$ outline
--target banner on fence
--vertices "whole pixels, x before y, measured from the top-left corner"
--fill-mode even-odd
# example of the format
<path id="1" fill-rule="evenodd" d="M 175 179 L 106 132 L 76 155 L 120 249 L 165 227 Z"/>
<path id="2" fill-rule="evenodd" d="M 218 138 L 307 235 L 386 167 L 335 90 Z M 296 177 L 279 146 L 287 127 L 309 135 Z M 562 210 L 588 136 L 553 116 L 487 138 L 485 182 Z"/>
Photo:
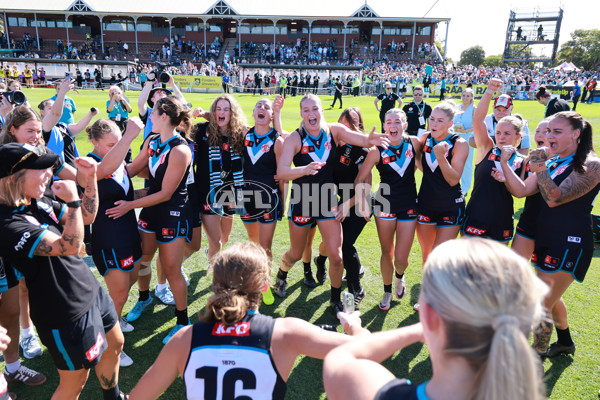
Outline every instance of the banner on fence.
<path id="1" fill-rule="evenodd" d="M 222 81 L 221 77 L 217 76 L 186 76 L 174 75 L 173 78 L 175 83 L 181 88 L 186 88 L 190 87 L 197 88 L 218 89 L 222 89 Z"/>

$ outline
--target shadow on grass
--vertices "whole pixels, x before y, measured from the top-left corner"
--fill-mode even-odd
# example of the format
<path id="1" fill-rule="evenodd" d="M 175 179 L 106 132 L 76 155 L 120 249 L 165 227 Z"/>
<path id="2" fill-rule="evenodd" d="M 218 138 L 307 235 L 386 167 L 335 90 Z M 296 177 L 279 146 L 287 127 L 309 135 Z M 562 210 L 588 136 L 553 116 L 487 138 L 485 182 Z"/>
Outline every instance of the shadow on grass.
<path id="1" fill-rule="evenodd" d="M 289 377 L 287 390 L 286 399 L 319 399 L 321 394 L 325 392 L 323 382 L 322 370 L 323 364 L 322 360 L 319 360 L 308 357 L 304 357 L 293 369 Z"/>
<path id="2" fill-rule="evenodd" d="M 545 372 L 544 376 L 544 380 L 546 388 L 547 396 L 550 397 L 554 389 L 554 387 L 563 373 L 574 361 L 572 356 L 562 355 L 549 360 L 552 364 L 550 368 Z"/>

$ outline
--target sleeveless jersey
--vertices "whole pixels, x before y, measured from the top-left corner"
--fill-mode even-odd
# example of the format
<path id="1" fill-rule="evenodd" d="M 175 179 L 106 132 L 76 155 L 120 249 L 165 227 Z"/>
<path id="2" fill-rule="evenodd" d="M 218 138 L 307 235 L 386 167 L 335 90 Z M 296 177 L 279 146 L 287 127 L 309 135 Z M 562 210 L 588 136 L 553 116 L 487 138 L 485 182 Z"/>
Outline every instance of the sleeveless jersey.
<path id="1" fill-rule="evenodd" d="M 418 196 L 419 205 L 428 210 L 436 210 L 443 211 L 455 209 L 464 203 L 464 197 L 461 191 L 460 183 L 450 186 L 443 175 L 432 148 L 438 143 L 428 132 L 423 151 L 422 158 L 423 176 Z M 446 158 L 450 164 L 452 162 L 454 145 L 459 138 L 459 136 L 455 134 L 451 134 L 443 140 L 450 145 Z"/>
<path id="2" fill-rule="evenodd" d="M 533 228 L 536 226 L 540 208 L 541 208 L 541 202 L 544 201 L 542 196 L 539 192 L 529 196 L 527 196 L 525 200 L 523 210 L 519 219 L 519 226 L 523 223 L 527 223 L 527 226 Z M 529 161 L 526 165 L 526 172 L 525 179 L 531 174 L 531 164 Z"/>
<path id="3" fill-rule="evenodd" d="M 150 175 L 149 180 L 149 195 L 160 191 L 162 186 L 163 180 L 168 166 L 171 150 L 178 146 L 189 146 L 186 140 L 179 135 L 173 136 L 164 143 L 161 143 L 160 134 L 149 138 L 148 150 L 149 156 L 148 163 Z M 189 172 L 189 168 L 186 167 L 186 171 L 174 193 L 169 200 L 164 203 L 170 206 L 179 207 L 184 207 L 188 201 L 187 188 L 186 183 Z"/>
<path id="4" fill-rule="evenodd" d="M 127 247 L 140 242 L 137 226 L 137 222 L 135 210 L 131 210 L 125 215 L 116 219 L 109 218 L 106 214 L 106 210 L 114 207 L 114 203 L 119 200 L 132 201 L 134 188 L 123 163 L 114 173 L 97 182 L 98 188 L 99 205 L 97 214 L 92 226 L 92 247 L 100 249 Z M 92 152 L 87 155 L 100 163 L 103 159 Z M 118 235 L 114 234 L 118 231 Z"/>
<path id="5" fill-rule="evenodd" d="M 410 207 L 416 205 L 417 195 L 415 178 L 414 174 L 415 168 L 415 152 L 410 138 L 404 137 L 402 143 L 397 146 L 390 146 L 386 149 L 379 146 L 377 148 L 380 154 L 380 160 L 376 167 L 379 172 L 381 184 L 388 185 L 385 189 L 380 185 L 377 196 L 381 196 L 389 201 L 392 205 L 393 210 Z"/>
<path id="6" fill-rule="evenodd" d="M 565 204 L 550 208 L 545 201 L 542 201 L 538 218 L 536 243 L 547 247 L 568 248 L 582 248 L 593 247 L 594 240 L 591 225 L 591 212 L 594 200 L 600 189 L 600 184 L 582 196 Z M 558 186 L 573 172 L 572 163 L 573 155 L 562 159 L 555 156 L 547 161 L 548 171 L 554 183 Z"/>
<path id="7" fill-rule="evenodd" d="M 277 131 L 273 129 L 265 135 L 260 136 L 255 133 L 255 129 L 251 128 L 245 136 L 243 152 L 244 162 L 244 181 L 256 181 L 267 185 L 273 189 L 279 188 L 274 178 L 277 169 L 277 165 L 275 151 L 275 144 L 277 139 L 280 135 Z"/>
<path id="8" fill-rule="evenodd" d="M 194 324 L 190 352 L 183 375 L 187 399 L 209 400 L 224 399 L 268 399 L 279 400 L 285 397 L 286 385 L 276 368 L 270 353 L 270 347 L 275 321 L 272 317 L 259 314 L 248 314 L 238 324 L 228 327 L 221 323 L 211 323 L 199 322 Z"/>
<path id="9" fill-rule="evenodd" d="M 499 148 L 495 147 L 489 151 L 484 159 L 475 167 L 474 184 L 474 188 L 470 199 L 466 209 L 466 217 L 477 221 L 486 222 L 493 225 L 502 224 L 498 226 L 503 226 L 512 225 L 514 212 L 513 203 L 513 197 L 507 189 L 505 184 L 494 179 L 491 174 L 493 168 L 501 170 L 500 157 L 501 152 Z M 519 176 L 525 166 L 523 156 L 516 151 L 509 160 L 509 164 L 512 170 Z"/>
<path id="10" fill-rule="evenodd" d="M 409 380 L 403 379 L 393 379 L 380 388 L 375 396 L 374 400 L 427 400 L 428 398 L 425 393 L 426 382 L 418 386 L 414 386 Z"/>
<path id="11" fill-rule="evenodd" d="M 346 144 L 343 146 L 338 146 L 336 150 L 337 154 L 336 161 L 333 166 L 333 174 L 334 182 L 338 187 L 338 192 L 341 202 L 347 201 L 349 199 L 354 196 L 354 181 L 358 174 L 359 167 L 365 160 L 369 150 L 368 148 L 360 147 Z M 343 186 L 340 191 L 340 185 L 344 185 Z"/>
<path id="12" fill-rule="evenodd" d="M 294 206 L 293 199 L 302 208 L 301 215 L 306 216 L 312 216 L 317 208 L 321 211 L 333 212 L 337 205 L 337 196 L 335 196 L 335 190 L 333 174 L 333 166 L 337 157 L 336 145 L 332 135 L 327 133 L 322 129 L 318 137 L 316 138 L 312 136 L 303 128 L 297 128 L 301 138 L 301 151 L 295 155 L 293 159 L 294 166 L 299 167 L 305 166 L 313 162 L 325 162 L 326 164 L 314 175 L 306 175 L 293 180 L 290 200 L 290 204 Z M 307 201 L 301 201 L 303 196 L 308 196 L 309 199 L 314 199 L 318 204 Z M 328 204 L 322 204 L 323 200 Z"/>

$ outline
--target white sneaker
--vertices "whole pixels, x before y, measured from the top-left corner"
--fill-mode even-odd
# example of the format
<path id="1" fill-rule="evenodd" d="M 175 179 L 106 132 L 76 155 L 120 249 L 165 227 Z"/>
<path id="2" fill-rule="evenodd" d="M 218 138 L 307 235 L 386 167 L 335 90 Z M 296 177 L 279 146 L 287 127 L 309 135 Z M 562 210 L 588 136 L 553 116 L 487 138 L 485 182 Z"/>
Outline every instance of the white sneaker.
<path id="1" fill-rule="evenodd" d="M 132 365 L 133 364 L 133 360 L 122 350 L 120 354 L 120 362 L 119 360 L 120 367 L 127 367 Z"/>
<path id="2" fill-rule="evenodd" d="M 420 304 L 419 303 L 415 303 L 413 307 L 413 308 L 415 311 L 419 311 L 420 307 Z"/>
<path id="3" fill-rule="evenodd" d="M 392 293 L 384 292 L 381 302 L 379 304 L 379 308 L 382 310 L 386 311 L 390 309 L 392 298 Z"/>
<path id="4" fill-rule="evenodd" d="M 134 329 L 134 327 L 127 321 L 122 317 L 121 317 L 119 321 L 120 327 L 122 332 L 124 333 L 128 333 L 133 331 Z"/>
<path id="5" fill-rule="evenodd" d="M 395 278 L 395 294 L 397 299 L 401 299 L 404 297 L 406 289 L 404 275 L 401 279 L 397 278 Z"/>
<path id="6" fill-rule="evenodd" d="M 155 295 L 163 304 L 168 305 L 175 305 L 175 301 L 172 293 L 169 287 L 168 286 L 164 288 L 166 289 L 160 291 L 155 289 Z"/>
<path id="7" fill-rule="evenodd" d="M 40 356 L 43 354 L 43 350 L 40 345 L 38 340 L 38 336 L 34 334 L 34 335 L 27 337 L 23 337 L 20 342 L 20 346 L 23 351 L 23 356 L 28 359 L 32 359 Z"/>

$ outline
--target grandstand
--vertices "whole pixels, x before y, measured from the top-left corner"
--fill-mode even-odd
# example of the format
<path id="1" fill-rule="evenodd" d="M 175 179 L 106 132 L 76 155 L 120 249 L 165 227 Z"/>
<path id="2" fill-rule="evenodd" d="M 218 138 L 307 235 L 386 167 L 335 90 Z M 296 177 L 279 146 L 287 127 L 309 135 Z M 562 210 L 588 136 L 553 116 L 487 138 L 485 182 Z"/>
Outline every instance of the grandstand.
<path id="1" fill-rule="evenodd" d="M 3 20 L 9 48 L 38 51 L 43 57 L 56 57 L 71 43 L 75 47 L 84 44 L 99 59 L 110 59 L 150 61 L 159 58 L 173 60 L 192 52 L 190 48 L 200 49 L 201 56 L 214 58 L 218 64 L 228 55 L 239 57 L 241 50 L 249 47 L 279 45 L 305 47 L 307 61 L 320 63 L 321 59 L 317 57 L 315 44 L 327 44 L 340 60 L 353 55 L 362 59 L 421 59 L 426 54 L 418 49 L 425 49 L 440 60 L 444 59 L 433 42 L 439 23 L 444 22 L 447 34 L 450 18 L 428 15 L 430 2 L 392 2 L 385 0 L 368 0 L 328 1 L 308 0 L 301 3 L 273 0 L 199 0 L 194 2 L 149 0 L 142 3 L 116 0 L 30 0 L 25 3 L 12 2 L 3 7 Z"/>

